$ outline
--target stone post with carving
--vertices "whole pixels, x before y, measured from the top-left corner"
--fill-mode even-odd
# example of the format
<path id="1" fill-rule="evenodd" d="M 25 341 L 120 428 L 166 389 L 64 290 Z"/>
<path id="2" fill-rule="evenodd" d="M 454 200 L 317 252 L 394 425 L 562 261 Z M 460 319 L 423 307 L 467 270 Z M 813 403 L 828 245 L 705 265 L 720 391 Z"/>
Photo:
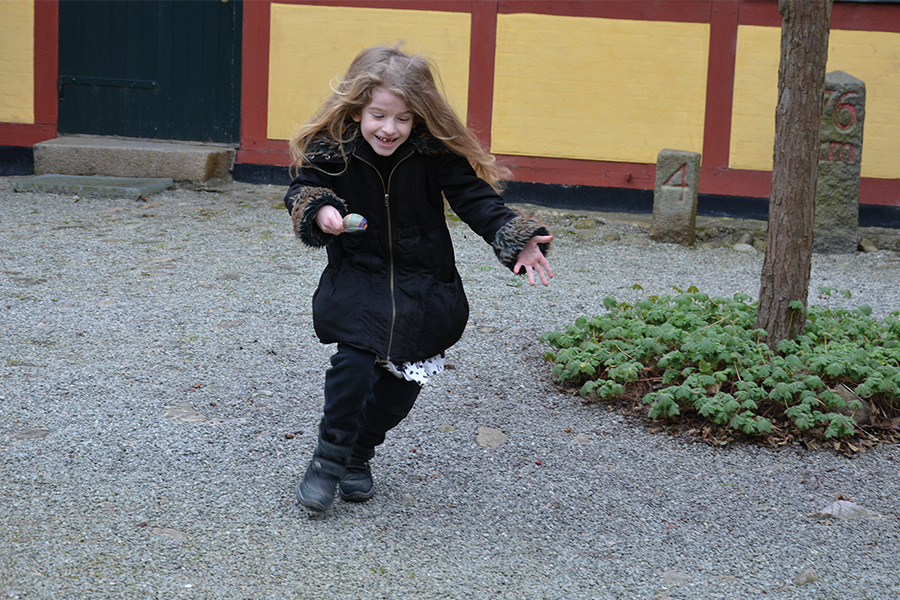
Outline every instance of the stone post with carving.
<path id="1" fill-rule="evenodd" d="M 660 151 L 656 167 L 652 223 L 650 235 L 651 239 L 658 242 L 675 243 L 688 246 L 695 241 L 697 204 L 700 170 L 701 154 L 693 152 L 665 149 Z"/>
<path id="2" fill-rule="evenodd" d="M 821 253 L 851 253 L 856 251 L 858 246 L 859 200 L 860 176 L 865 104 L 865 83 L 845 72 L 835 71 L 826 74 L 825 99 L 821 128 L 813 244 L 813 251 Z"/>

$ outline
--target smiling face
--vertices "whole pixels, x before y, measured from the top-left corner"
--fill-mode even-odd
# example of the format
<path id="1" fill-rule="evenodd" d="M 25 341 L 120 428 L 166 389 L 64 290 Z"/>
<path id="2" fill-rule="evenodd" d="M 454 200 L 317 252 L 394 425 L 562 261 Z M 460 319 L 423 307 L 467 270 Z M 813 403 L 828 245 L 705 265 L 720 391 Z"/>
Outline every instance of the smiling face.
<path id="1" fill-rule="evenodd" d="M 402 99 L 386 89 L 379 87 L 373 91 L 371 100 L 361 113 L 353 116 L 354 121 L 358 122 L 364 139 L 369 143 L 376 153 L 382 156 L 389 156 L 394 153 L 399 146 L 408 139 L 414 124 L 414 116 Z"/>

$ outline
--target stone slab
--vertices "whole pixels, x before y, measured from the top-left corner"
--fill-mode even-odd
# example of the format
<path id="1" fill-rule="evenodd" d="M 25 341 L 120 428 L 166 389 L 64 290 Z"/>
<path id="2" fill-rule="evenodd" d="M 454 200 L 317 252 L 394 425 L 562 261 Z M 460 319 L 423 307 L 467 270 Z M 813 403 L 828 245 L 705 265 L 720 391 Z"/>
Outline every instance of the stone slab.
<path id="1" fill-rule="evenodd" d="M 89 136 L 65 136 L 39 143 L 34 146 L 34 174 L 97 175 L 121 177 L 169 178 L 175 181 L 204 182 L 211 179 L 229 178 L 236 154 L 234 147 L 211 144 L 185 143 Z"/>
<path id="2" fill-rule="evenodd" d="M 45 174 L 14 181 L 12 185 L 16 191 L 45 192 L 86 195 L 137 197 L 154 194 L 170 187 L 174 184 L 172 178 L 137 178 L 94 176 L 85 176 L 54 174 Z"/>

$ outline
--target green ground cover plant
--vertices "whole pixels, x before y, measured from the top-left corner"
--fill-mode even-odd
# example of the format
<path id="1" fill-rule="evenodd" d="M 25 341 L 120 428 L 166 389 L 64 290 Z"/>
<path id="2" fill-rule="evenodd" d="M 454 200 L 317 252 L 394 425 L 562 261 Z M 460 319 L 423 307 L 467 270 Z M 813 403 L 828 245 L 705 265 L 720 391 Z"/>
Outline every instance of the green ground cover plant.
<path id="1" fill-rule="evenodd" d="M 686 292 L 676 288 L 673 295 L 650 296 L 631 303 L 605 298 L 606 313 L 595 317 L 581 317 L 563 330 L 544 334 L 540 340 L 551 347 L 543 356 L 553 364 L 552 375 L 568 389 L 581 395 L 586 403 L 602 401 L 624 405 L 628 411 L 665 424 L 670 430 L 724 445 L 740 436 L 776 446 L 801 443 L 814 447 L 825 443 L 845 453 L 855 453 L 879 443 L 900 441 L 900 309 L 880 321 L 872 318 L 869 306 L 849 309 L 843 306 L 851 294 L 824 287 L 819 294 L 826 305 L 809 307 L 804 334 L 780 343 L 774 353 L 765 343 L 766 331 L 755 329 L 756 305 L 746 294 L 710 297 L 691 286 Z M 837 298 L 842 306 L 829 306 Z M 802 302 L 790 307 L 803 310 Z"/>

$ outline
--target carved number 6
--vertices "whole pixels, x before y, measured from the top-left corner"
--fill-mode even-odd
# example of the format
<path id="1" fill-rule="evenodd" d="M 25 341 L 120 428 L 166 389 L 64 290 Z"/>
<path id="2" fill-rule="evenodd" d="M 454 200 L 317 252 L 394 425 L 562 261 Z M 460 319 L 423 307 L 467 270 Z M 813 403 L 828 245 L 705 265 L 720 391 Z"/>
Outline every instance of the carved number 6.
<path id="1" fill-rule="evenodd" d="M 843 130 L 847 130 L 853 127 L 857 120 L 857 114 L 856 107 L 845 100 L 846 97 L 850 95 L 856 96 L 860 95 L 855 91 L 846 91 L 836 100 L 832 115 L 836 127 Z M 841 116 L 846 116 L 846 122 L 842 122 Z"/>

